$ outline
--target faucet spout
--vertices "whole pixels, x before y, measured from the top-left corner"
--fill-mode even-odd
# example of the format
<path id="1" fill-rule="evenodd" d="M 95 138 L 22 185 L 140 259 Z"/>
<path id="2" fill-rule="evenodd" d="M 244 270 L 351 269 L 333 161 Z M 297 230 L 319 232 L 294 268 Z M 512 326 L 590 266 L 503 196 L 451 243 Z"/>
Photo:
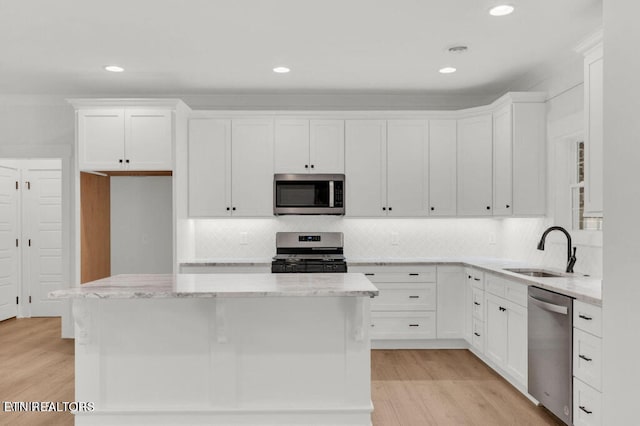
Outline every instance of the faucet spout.
<path id="1" fill-rule="evenodd" d="M 567 230 L 562 227 L 558 226 L 552 226 L 545 230 L 538 244 L 537 249 L 540 250 L 544 250 L 545 246 L 546 237 L 550 232 L 555 230 L 560 231 L 567 237 L 567 260 L 566 273 L 574 273 L 573 268 L 576 262 L 576 247 L 572 247 L 572 242 L 571 237 Z"/>

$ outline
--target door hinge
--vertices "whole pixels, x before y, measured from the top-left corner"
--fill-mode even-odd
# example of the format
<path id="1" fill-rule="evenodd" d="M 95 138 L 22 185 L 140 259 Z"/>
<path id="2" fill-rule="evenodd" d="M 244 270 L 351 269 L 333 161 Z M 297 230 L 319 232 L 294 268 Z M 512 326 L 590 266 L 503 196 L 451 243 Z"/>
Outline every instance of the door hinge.
<path id="1" fill-rule="evenodd" d="M 32 298 L 33 297 L 29 296 L 29 303 L 32 303 Z"/>

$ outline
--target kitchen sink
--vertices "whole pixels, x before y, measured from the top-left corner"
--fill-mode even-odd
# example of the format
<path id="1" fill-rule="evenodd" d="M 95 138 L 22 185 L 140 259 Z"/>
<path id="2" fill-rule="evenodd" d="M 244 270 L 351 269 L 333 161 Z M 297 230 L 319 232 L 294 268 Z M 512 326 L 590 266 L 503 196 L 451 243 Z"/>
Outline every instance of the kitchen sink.
<path id="1" fill-rule="evenodd" d="M 558 273 L 542 269 L 522 268 L 503 268 L 507 271 L 512 272 L 519 274 L 534 277 L 562 277 L 567 275 Z"/>

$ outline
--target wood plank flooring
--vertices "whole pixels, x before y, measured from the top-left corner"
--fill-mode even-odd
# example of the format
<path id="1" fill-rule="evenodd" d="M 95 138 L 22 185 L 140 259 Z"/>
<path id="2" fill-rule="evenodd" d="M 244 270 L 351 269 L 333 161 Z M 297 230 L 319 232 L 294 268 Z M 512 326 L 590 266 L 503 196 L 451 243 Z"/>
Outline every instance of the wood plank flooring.
<path id="1" fill-rule="evenodd" d="M 509 384 L 467 350 L 374 350 L 372 354 L 372 398 L 375 408 L 372 418 L 374 426 L 477 425 L 559 425 L 563 424 L 543 409 L 536 407 Z M 60 318 L 30 318 L 26 319 L 11 319 L 0 323 L 0 401 L 74 401 L 74 348 L 73 341 L 60 338 Z M 0 405 L 0 425 L 73 425 L 73 415 L 69 413 L 25 413 L 3 412 Z"/>

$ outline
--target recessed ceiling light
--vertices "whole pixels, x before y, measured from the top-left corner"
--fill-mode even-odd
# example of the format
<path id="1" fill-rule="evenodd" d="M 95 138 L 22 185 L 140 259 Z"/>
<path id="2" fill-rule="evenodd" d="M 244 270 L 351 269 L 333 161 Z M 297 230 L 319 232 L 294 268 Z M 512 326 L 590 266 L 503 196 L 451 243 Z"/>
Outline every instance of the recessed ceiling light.
<path id="1" fill-rule="evenodd" d="M 514 10 L 514 7 L 511 5 L 499 5 L 494 7 L 489 10 L 489 14 L 493 16 L 503 16 L 511 14 Z"/>
<path id="2" fill-rule="evenodd" d="M 453 73 L 457 71 L 456 68 L 452 67 L 444 67 L 439 70 L 440 73 L 444 74 L 448 74 Z"/>
<path id="3" fill-rule="evenodd" d="M 280 66 L 273 68 L 273 70 L 276 73 L 288 73 L 290 72 L 290 68 L 282 66 Z"/>
<path id="4" fill-rule="evenodd" d="M 106 70 L 106 71 L 119 73 L 124 71 L 124 68 L 121 67 L 116 65 L 108 65 L 103 68 Z"/>

